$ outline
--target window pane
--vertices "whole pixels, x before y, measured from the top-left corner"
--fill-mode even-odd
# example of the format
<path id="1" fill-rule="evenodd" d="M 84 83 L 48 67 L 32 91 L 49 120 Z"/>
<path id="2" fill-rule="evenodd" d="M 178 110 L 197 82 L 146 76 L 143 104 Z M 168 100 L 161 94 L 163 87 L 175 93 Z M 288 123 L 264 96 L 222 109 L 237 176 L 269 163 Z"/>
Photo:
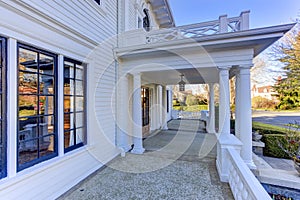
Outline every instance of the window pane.
<path id="1" fill-rule="evenodd" d="M 52 134 L 51 136 L 41 137 L 43 138 L 39 139 L 40 151 L 40 156 L 45 156 L 51 154 L 55 151 L 54 146 L 54 137 Z"/>
<path id="2" fill-rule="evenodd" d="M 21 48 L 19 48 L 19 68 L 20 70 L 24 70 L 33 72 L 37 72 L 37 67 L 38 53 L 33 51 Z"/>
<path id="3" fill-rule="evenodd" d="M 41 75 L 40 76 L 40 94 L 53 94 L 54 92 L 54 78 L 53 76 Z"/>
<path id="4" fill-rule="evenodd" d="M 67 78 L 74 78 L 74 64 L 66 61 L 64 63 L 64 77 Z"/>
<path id="5" fill-rule="evenodd" d="M 76 79 L 84 80 L 83 79 L 83 66 L 77 65 L 76 68 Z"/>
<path id="6" fill-rule="evenodd" d="M 74 112 L 74 97 L 72 96 L 65 96 L 64 99 L 64 112 Z"/>
<path id="7" fill-rule="evenodd" d="M 76 97 L 75 102 L 76 100 L 76 106 L 75 104 L 76 108 L 76 111 L 83 111 L 84 107 L 84 97 Z"/>
<path id="8" fill-rule="evenodd" d="M 64 114 L 64 129 L 67 130 L 76 128 L 74 126 L 74 114 L 72 113 L 68 114 Z"/>
<path id="9" fill-rule="evenodd" d="M 40 72 L 40 73 L 52 75 L 54 74 L 54 61 L 53 57 L 51 57 L 46 55 L 40 54 L 39 66 Z"/>
<path id="10" fill-rule="evenodd" d="M 0 66 L 0 95 L 2 92 L 2 69 Z M 0 50 L 1 50 L 1 49 L 0 48 Z M 1 57 L 0 56 L 0 58 L 1 58 Z M 1 66 L 1 63 L 0 65 Z"/>
<path id="11" fill-rule="evenodd" d="M 78 129 L 76 129 L 76 144 L 82 143 L 84 141 L 83 134 L 84 132 L 82 128 Z"/>
<path id="12" fill-rule="evenodd" d="M 31 140 L 29 141 L 20 142 L 19 145 L 19 164 L 23 164 L 27 162 L 31 161 L 38 158 L 38 155 L 37 151 L 38 149 L 37 144 L 37 140 Z"/>
<path id="13" fill-rule="evenodd" d="M 39 104 L 40 108 L 40 114 L 45 115 L 53 114 L 54 112 L 54 96 L 40 96 L 40 100 Z"/>
<path id="14" fill-rule="evenodd" d="M 73 145 L 74 145 L 74 131 L 69 131 L 71 132 L 65 132 L 64 135 L 64 148 L 67 148 Z"/>
<path id="15" fill-rule="evenodd" d="M 38 118 L 34 117 L 30 117 L 32 118 L 19 118 L 19 136 L 21 135 L 25 135 L 22 137 L 26 137 L 22 140 L 26 140 L 31 139 L 37 137 L 36 127 L 38 123 Z M 27 133 L 26 131 L 27 129 Z M 22 131 L 24 132 L 21 132 Z"/>
<path id="16" fill-rule="evenodd" d="M 65 79 L 64 88 L 64 94 L 67 95 L 74 95 L 74 89 L 75 91 L 74 84 L 74 80 L 70 79 Z"/>
<path id="17" fill-rule="evenodd" d="M 76 113 L 76 127 L 83 127 L 84 123 L 83 125 L 84 121 L 84 113 Z"/>
<path id="18" fill-rule="evenodd" d="M 52 133 L 54 133 L 54 125 L 55 119 L 54 115 L 50 115 L 48 116 L 44 116 L 40 117 L 40 128 L 42 132 L 42 135 L 46 135 Z"/>
<path id="19" fill-rule="evenodd" d="M 76 80 L 76 92 L 75 90 L 76 94 L 77 95 L 83 96 L 84 92 L 84 90 L 83 81 L 80 81 Z"/>
<path id="20" fill-rule="evenodd" d="M 37 86 L 38 82 L 38 78 L 37 74 L 26 72 L 19 72 L 19 93 L 22 94 L 37 94 L 38 92 L 38 88 Z"/>
<path id="21" fill-rule="evenodd" d="M 28 116 L 33 116 L 37 114 L 37 107 L 38 109 L 37 103 L 38 99 L 37 96 L 33 95 L 19 95 L 19 117 Z"/>

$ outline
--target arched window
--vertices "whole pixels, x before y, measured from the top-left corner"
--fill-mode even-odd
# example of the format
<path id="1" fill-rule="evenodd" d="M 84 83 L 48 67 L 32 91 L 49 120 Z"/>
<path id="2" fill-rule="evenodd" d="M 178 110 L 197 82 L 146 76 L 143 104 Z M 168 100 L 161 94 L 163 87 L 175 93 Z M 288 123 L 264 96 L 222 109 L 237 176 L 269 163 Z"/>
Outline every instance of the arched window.
<path id="1" fill-rule="evenodd" d="M 150 22 L 149 15 L 148 11 L 149 13 L 148 9 L 144 9 L 143 11 L 145 15 L 145 17 L 143 19 L 143 27 L 146 31 L 150 31 Z"/>

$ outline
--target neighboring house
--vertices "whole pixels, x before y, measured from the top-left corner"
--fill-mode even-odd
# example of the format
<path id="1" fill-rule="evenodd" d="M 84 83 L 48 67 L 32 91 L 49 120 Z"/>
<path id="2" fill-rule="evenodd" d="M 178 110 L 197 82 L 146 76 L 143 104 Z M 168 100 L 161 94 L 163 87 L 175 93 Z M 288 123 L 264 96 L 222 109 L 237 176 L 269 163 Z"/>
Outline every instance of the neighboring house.
<path id="1" fill-rule="evenodd" d="M 252 160 L 251 143 L 251 118 L 250 69 L 252 65 L 252 59 L 291 29 L 293 24 L 249 30 L 249 12 L 243 12 L 239 17 L 229 18 L 222 16 L 216 21 L 176 27 L 167 0 L 107 0 L 63 1 L 1 0 L 0 5 L 1 92 L 0 179 L 0 199 L 53 199 L 59 196 L 120 154 L 120 150 L 138 154 L 143 154 L 143 133 L 159 129 L 167 129 L 167 122 L 171 117 L 172 92 L 168 85 L 177 85 L 181 73 L 190 84 L 209 84 L 211 89 L 215 83 L 220 83 L 219 122 L 217 166 L 221 181 L 230 182 L 233 193 L 237 194 L 242 190 L 249 191 L 242 196 L 260 195 L 263 199 L 266 192 L 256 183 L 245 163 L 250 167 L 255 167 Z M 237 121 L 236 136 L 230 135 L 229 78 L 236 76 L 236 99 Z M 210 114 L 207 130 L 215 135 L 214 105 L 210 104 Z M 214 92 L 210 91 L 210 102 L 214 100 Z M 234 184 L 230 181 L 238 181 L 244 184 Z M 249 178 L 242 178 L 246 173 Z"/>
<path id="2" fill-rule="evenodd" d="M 277 100 L 276 96 L 276 92 L 274 90 L 272 86 L 264 86 L 258 87 L 255 85 L 254 84 L 251 90 L 251 96 L 252 98 L 255 97 L 259 96 L 270 100 L 275 101 Z"/>

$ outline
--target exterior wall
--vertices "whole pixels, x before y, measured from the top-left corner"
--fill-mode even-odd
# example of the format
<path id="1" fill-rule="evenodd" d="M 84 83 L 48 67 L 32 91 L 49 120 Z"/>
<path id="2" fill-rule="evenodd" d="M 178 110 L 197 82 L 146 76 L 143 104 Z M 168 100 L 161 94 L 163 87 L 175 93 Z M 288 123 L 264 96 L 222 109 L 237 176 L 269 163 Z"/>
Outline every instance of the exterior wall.
<path id="1" fill-rule="evenodd" d="M 64 56 L 87 63 L 87 142 L 85 146 L 65 154 L 63 152 L 63 128 L 59 133 L 59 156 L 28 168 L 17 173 L 16 168 L 16 129 L 12 128 L 8 130 L 8 165 L 8 177 L 0 180 L 0 196 L 4 199 L 54 199 L 69 189 L 77 183 L 112 159 L 119 153 L 115 146 L 115 97 L 114 93 L 116 77 L 114 60 L 112 48 L 117 45 L 115 39 L 106 40 L 117 34 L 117 0 L 111 0 L 105 4 L 105 7 L 99 7 L 93 0 L 79 1 L 40 1 L 22 0 L 18 1 L 4 0 L 0 2 L 0 35 L 9 39 L 8 69 L 16 69 L 16 42 L 24 43 L 60 55 L 60 59 Z M 9 83 L 16 83 L 17 75 L 15 70 L 10 70 Z M 9 127 L 16 127 L 16 122 L 13 115 L 8 123 Z M 16 88 L 10 87 L 9 95 L 16 94 Z M 16 105 L 16 98 L 9 98 L 15 100 L 8 105 Z M 62 61 L 57 67 L 62 67 Z"/>

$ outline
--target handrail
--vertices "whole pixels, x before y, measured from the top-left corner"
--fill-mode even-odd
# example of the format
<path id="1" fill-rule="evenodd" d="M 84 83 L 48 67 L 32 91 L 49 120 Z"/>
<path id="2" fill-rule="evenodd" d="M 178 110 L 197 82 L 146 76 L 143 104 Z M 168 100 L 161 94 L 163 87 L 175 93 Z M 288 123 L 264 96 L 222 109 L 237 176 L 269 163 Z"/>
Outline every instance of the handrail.
<path id="1" fill-rule="evenodd" d="M 271 198 L 253 174 L 248 167 L 241 158 L 240 156 L 235 149 L 227 148 L 227 150 L 229 157 L 229 163 L 228 161 L 229 169 L 229 184 L 230 186 L 235 199 L 248 200 L 271 200 Z"/>
<path id="2" fill-rule="evenodd" d="M 249 29 L 249 11 L 240 13 L 242 14 L 237 17 L 227 18 L 227 15 L 219 16 L 219 20 L 215 20 L 206 22 L 198 23 L 187 25 L 180 26 L 168 29 L 164 29 L 156 30 L 151 31 L 146 34 L 146 43 L 154 43 L 181 39 L 188 38 L 194 38 L 204 36 L 217 34 L 229 32 L 235 32 L 243 30 Z"/>

